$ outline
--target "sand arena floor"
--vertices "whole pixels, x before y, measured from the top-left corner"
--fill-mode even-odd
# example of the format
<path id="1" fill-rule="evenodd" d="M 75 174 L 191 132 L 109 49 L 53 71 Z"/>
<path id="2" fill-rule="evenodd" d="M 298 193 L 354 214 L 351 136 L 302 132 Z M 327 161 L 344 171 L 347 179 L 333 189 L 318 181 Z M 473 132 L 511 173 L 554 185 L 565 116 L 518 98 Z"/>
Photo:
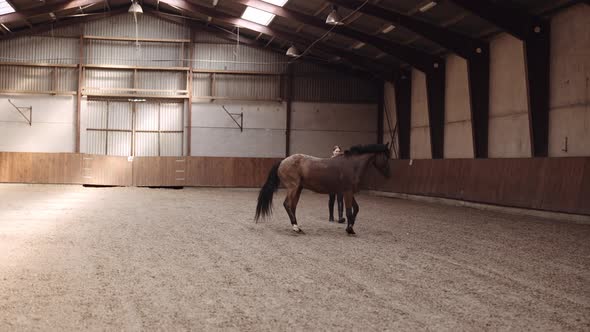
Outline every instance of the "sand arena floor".
<path id="1" fill-rule="evenodd" d="M 256 330 L 579 330 L 590 331 L 590 226 L 402 200 L 361 195 L 356 238 L 345 235 L 344 226 L 327 222 L 327 196 L 304 192 L 297 213 L 305 235 L 293 234 L 282 206 L 283 191 L 275 196 L 275 213 L 272 219 L 254 225 L 253 218 L 257 192 L 250 190 L 189 188 L 182 190 L 135 188 L 85 188 L 78 186 L 0 185 L 0 330 Z"/>

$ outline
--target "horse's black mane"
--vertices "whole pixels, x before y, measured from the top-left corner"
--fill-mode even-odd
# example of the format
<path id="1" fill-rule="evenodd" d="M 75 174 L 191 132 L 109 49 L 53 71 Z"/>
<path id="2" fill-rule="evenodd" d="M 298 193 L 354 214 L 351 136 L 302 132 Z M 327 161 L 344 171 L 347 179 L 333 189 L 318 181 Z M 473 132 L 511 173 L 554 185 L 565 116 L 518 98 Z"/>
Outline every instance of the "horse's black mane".
<path id="1" fill-rule="evenodd" d="M 383 144 L 371 144 L 367 145 L 357 145 L 352 147 L 348 150 L 344 151 L 345 155 L 357 155 L 371 153 L 388 153 L 389 151 L 387 145 Z"/>

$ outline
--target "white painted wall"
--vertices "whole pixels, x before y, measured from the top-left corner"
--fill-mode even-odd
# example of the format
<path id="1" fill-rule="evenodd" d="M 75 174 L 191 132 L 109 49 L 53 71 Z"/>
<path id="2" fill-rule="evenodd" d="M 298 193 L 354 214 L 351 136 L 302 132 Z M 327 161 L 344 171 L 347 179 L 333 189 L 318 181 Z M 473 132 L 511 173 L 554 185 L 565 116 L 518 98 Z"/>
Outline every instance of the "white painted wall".
<path id="1" fill-rule="evenodd" d="M 1 95 L 0 100 L 0 151 L 17 152 L 75 152 L 76 121 L 75 110 L 75 97 L 71 96 L 13 96 Z M 32 106 L 33 112 L 32 126 L 9 104 L 8 99 L 18 106 Z"/>
<path id="2" fill-rule="evenodd" d="M 531 157 L 531 153 L 525 68 L 524 47 L 523 42 L 505 33 L 501 33 L 491 40 L 490 47 L 491 62 L 490 67 L 490 109 L 489 132 L 489 158 L 497 158 Z"/>
<path id="3" fill-rule="evenodd" d="M 552 20 L 551 33 L 551 68 L 549 130 L 549 156 L 590 156 L 590 6 L 580 4 L 557 14 Z M 567 151 L 565 151 L 565 140 L 567 136 Z"/>
<path id="4" fill-rule="evenodd" d="M 425 74 L 415 69 L 412 69 L 411 105 L 410 158 L 415 159 L 432 159 L 432 154 L 430 140 L 430 132 L 428 114 L 428 104 L 426 90 L 426 78 Z"/>
<path id="5" fill-rule="evenodd" d="M 274 102 L 265 103 L 243 102 L 215 102 L 213 103 L 193 103 L 192 108 L 191 155 L 198 156 L 260 157 L 285 157 L 286 104 Z M 234 122 L 222 109 L 221 105 L 225 106 L 230 113 L 244 113 L 244 129 L 242 133 Z"/>
<path id="6" fill-rule="evenodd" d="M 446 57 L 446 70 L 445 109 L 444 148 L 444 158 L 474 158 L 471 119 L 471 110 L 469 96 L 467 60 L 453 54 Z"/>
<path id="7" fill-rule="evenodd" d="M 291 154 L 300 153 L 321 157 L 331 157 L 332 146 L 338 145 L 345 149 L 355 145 L 376 143 L 377 113 L 377 104 L 348 104 L 301 102 L 292 102 L 291 133 Z"/>

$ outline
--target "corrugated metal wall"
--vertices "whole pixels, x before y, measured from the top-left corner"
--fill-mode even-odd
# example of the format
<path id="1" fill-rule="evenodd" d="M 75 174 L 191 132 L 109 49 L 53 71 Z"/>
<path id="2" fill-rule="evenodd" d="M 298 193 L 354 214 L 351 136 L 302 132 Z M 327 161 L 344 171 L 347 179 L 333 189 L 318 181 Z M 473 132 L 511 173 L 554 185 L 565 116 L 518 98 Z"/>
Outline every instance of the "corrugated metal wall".
<path id="1" fill-rule="evenodd" d="M 0 61 L 5 62 L 33 62 L 59 64 L 76 64 L 78 61 L 78 56 L 79 40 L 71 38 L 58 38 L 38 36 L 30 36 L 5 40 L 0 43 Z"/>
<path id="2" fill-rule="evenodd" d="M 81 139 L 88 153 L 116 155 L 169 156 L 181 156 L 186 145 L 184 127 L 187 121 L 184 102 L 164 102 L 163 98 L 158 100 L 150 99 L 150 95 L 169 95 L 187 89 L 187 73 L 183 71 L 155 71 L 138 69 L 136 75 L 132 69 L 86 68 L 81 86 L 90 94 L 86 109 L 87 129 Z M 233 43 L 206 32 L 195 31 L 193 44 L 141 42 L 97 40 L 89 38 L 84 41 L 84 65 L 119 65 L 161 67 L 174 67 L 191 66 L 194 70 L 241 71 L 264 73 L 273 75 L 243 75 L 235 73 L 215 73 L 213 81 L 210 73 L 194 73 L 193 78 L 193 94 L 195 98 L 213 96 L 223 100 L 228 99 L 238 103 L 255 100 L 252 119 L 247 115 L 245 121 L 259 133 L 268 128 L 265 117 L 275 118 L 264 110 L 270 107 L 257 105 L 262 102 L 278 100 L 283 97 L 288 63 L 292 60 L 283 54 Z M 191 38 L 190 27 L 171 23 L 147 15 L 139 16 L 137 29 L 129 15 L 120 15 L 69 27 L 49 30 L 40 35 L 0 41 L 0 62 L 31 62 L 49 64 L 78 64 L 80 30 L 87 36 L 120 37 L 154 38 L 182 40 Z M 376 94 L 369 80 L 344 75 L 315 65 L 294 63 L 293 100 L 320 102 L 367 102 L 376 100 Z M 45 92 L 52 90 L 75 92 L 77 88 L 78 68 L 64 68 L 12 66 L 0 66 L 0 93 L 21 90 L 29 92 Z M 92 100 L 92 93 L 130 94 L 132 88 L 169 91 L 139 91 L 149 101 L 133 105 L 124 98 L 108 97 L 112 100 Z M 284 138 L 268 139 L 269 149 L 280 155 Z M 194 58 L 187 59 L 191 47 Z M 243 136 L 236 134 L 236 141 L 242 141 Z M 196 119 L 201 113 L 193 113 L 193 123 Z M 276 118 L 278 128 L 284 120 Z M 194 136 L 193 140 L 200 140 L 206 136 Z"/>
<path id="3" fill-rule="evenodd" d="M 121 91 L 109 90 L 105 88 L 131 88 L 133 85 L 133 71 L 123 70 L 112 70 L 90 69 L 85 69 L 84 85 L 85 88 L 100 88 L 102 93 L 116 93 Z"/>
<path id="4" fill-rule="evenodd" d="M 138 25 L 138 34 L 139 38 L 181 39 L 190 39 L 190 27 L 177 24 L 173 24 L 157 18 L 147 15 L 137 15 Z M 123 14 L 87 23 L 84 26 L 84 31 L 86 35 L 99 36 L 136 38 L 135 24 L 132 17 L 127 14 Z"/>
<path id="5" fill-rule="evenodd" d="M 195 73 L 193 76 L 193 97 L 206 96 L 212 96 L 211 85 L 211 74 L 201 73 Z"/>
<path id="6" fill-rule="evenodd" d="M 86 40 L 84 55 L 86 64 L 111 65 L 161 66 L 183 66 L 189 62 L 194 69 L 244 71 L 274 73 L 286 73 L 288 62 L 292 60 L 283 54 L 229 42 L 207 32 L 197 31 L 194 36 L 196 42 L 189 46 L 176 43 L 157 43 L 120 41 Z M 79 39 L 75 37 L 82 31 L 89 36 L 136 38 L 136 27 L 129 15 L 120 15 L 86 23 L 82 25 L 51 30 L 39 36 L 21 37 L 0 42 L 0 62 L 26 61 L 31 62 L 65 64 L 77 64 L 79 55 Z M 341 74 L 314 64 L 295 62 L 294 70 L 293 99 L 302 101 L 355 102 L 377 101 L 376 90 L 369 80 Z M 234 98 L 265 99 L 271 100 L 280 98 L 280 78 L 276 76 L 243 76 L 218 74 L 213 92 L 216 96 Z M 17 69 L 7 68 L 2 73 L 2 90 L 25 89 L 35 91 L 49 90 L 51 77 L 45 69 L 33 68 Z M 137 38 L 190 39 L 190 27 L 167 22 L 148 15 L 138 16 Z M 87 69 L 84 85 L 90 87 L 105 87 L 128 88 L 133 86 L 132 73 L 128 71 L 101 69 Z M 138 89 L 172 89 L 183 90 L 186 86 L 186 77 L 177 72 L 140 72 L 137 79 Z M 197 96 L 212 96 L 207 74 L 195 74 L 193 93 Z M 71 70 L 62 75 L 60 70 L 58 87 L 72 91 L 76 84 L 77 74 Z M 193 47 L 194 56 L 191 61 L 185 61 L 189 52 L 188 47 Z M 28 82 L 22 82 L 22 77 L 27 77 Z"/>
<path id="7" fill-rule="evenodd" d="M 329 102 L 333 102 L 376 103 L 378 98 L 378 92 L 377 84 L 381 81 L 374 81 L 370 79 L 357 77 L 336 72 L 332 70 L 328 70 L 318 65 L 303 62 L 299 62 L 294 65 L 293 74 L 293 100 L 298 101 Z"/>
<path id="8" fill-rule="evenodd" d="M 137 76 L 137 88 L 142 89 L 171 90 L 187 90 L 187 74 L 184 72 L 164 71 L 166 72 L 150 71 L 138 71 Z M 175 93 L 169 92 L 165 93 L 159 92 L 144 92 L 147 94 L 161 95 L 165 94 L 169 95 Z"/>
<path id="9" fill-rule="evenodd" d="M 280 86 L 281 88 L 280 76 L 264 76 L 242 75 L 215 75 L 215 96 L 250 99 L 259 99 L 268 100 L 279 99 L 281 96 Z"/>
<path id="10" fill-rule="evenodd" d="M 254 48 L 242 45 L 238 46 L 235 44 L 215 44 L 197 43 L 193 45 L 194 49 L 194 53 L 193 68 L 200 69 L 234 70 L 281 73 L 286 71 L 286 67 L 289 60 L 286 56 L 270 51 Z"/>
<path id="11" fill-rule="evenodd" d="M 105 64 L 114 65 L 166 67 L 178 67 L 183 65 L 181 61 L 184 57 L 181 44 L 167 43 L 141 42 L 137 44 L 127 41 L 86 40 L 86 62 L 89 64 Z"/>
<path id="12" fill-rule="evenodd" d="M 0 89 L 7 90 L 45 91 L 50 90 L 51 84 L 50 80 L 46 78 L 51 76 L 51 68 L 45 67 L 18 67 L 0 66 Z"/>

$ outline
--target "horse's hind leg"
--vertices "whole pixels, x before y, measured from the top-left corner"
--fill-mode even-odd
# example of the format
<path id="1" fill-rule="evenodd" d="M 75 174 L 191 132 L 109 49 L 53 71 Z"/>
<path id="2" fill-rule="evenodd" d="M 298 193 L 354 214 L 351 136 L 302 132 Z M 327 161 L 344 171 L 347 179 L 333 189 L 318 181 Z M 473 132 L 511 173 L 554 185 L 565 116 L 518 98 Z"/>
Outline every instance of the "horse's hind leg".
<path id="1" fill-rule="evenodd" d="M 359 206 L 356 200 L 353 195 L 352 205 L 353 209 L 353 216 L 355 220 L 358 214 L 359 210 Z"/>
<path id="2" fill-rule="evenodd" d="M 352 191 L 349 191 L 344 193 L 344 201 L 346 209 L 346 213 L 348 224 L 346 230 L 347 233 L 352 235 L 356 234 L 353 229 L 354 224 L 355 220 L 355 215 L 353 212 L 353 208 L 354 196 Z"/>
<path id="3" fill-rule="evenodd" d="M 296 210 L 298 202 L 302 189 L 302 187 L 296 187 L 294 188 L 289 188 L 285 199 L 283 205 L 289 216 L 292 226 L 293 230 L 296 232 L 302 232 L 297 223 L 296 216 Z"/>

